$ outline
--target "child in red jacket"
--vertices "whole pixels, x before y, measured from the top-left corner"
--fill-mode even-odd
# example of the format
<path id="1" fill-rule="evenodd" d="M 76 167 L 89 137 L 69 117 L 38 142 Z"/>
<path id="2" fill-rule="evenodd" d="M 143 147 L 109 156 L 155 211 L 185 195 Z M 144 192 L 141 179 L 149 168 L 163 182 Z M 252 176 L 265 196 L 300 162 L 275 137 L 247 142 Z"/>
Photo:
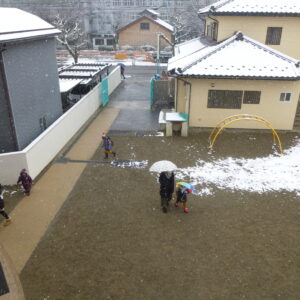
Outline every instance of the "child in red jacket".
<path id="1" fill-rule="evenodd" d="M 175 203 L 175 207 L 177 207 L 179 206 L 179 202 L 183 203 L 183 209 L 184 213 L 188 213 L 189 211 L 189 209 L 187 207 L 187 195 L 189 192 L 189 190 L 185 187 L 180 185 L 177 187 L 176 196 L 177 194 L 177 199 Z"/>

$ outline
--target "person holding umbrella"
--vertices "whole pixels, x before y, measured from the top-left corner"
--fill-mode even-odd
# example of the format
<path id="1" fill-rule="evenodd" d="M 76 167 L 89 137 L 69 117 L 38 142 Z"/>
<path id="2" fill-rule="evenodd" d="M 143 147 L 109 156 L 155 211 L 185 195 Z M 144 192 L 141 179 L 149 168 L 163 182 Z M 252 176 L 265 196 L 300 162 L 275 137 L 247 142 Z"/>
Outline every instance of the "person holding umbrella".
<path id="1" fill-rule="evenodd" d="M 172 199 L 172 197 L 174 190 L 174 172 L 170 171 L 165 171 L 161 172 L 159 177 L 160 189 L 161 203 L 162 211 L 165 213 L 167 213 L 170 200 Z"/>
<path id="2" fill-rule="evenodd" d="M 124 76 L 125 70 L 125 65 L 123 63 L 119 63 L 118 66 L 120 66 L 120 71 L 122 80 L 123 79 L 125 79 L 125 74 Z"/>
<path id="3" fill-rule="evenodd" d="M 169 202 L 172 198 L 172 197 L 174 190 L 175 181 L 174 180 L 175 176 L 173 171 L 177 169 L 177 166 L 172 162 L 167 160 L 164 160 L 156 162 L 150 167 L 149 171 L 151 172 L 155 172 L 160 174 L 158 180 L 160 184 L 160 191 L 161 203 L 162 211 L 167 214 L 169 203 Z"/>

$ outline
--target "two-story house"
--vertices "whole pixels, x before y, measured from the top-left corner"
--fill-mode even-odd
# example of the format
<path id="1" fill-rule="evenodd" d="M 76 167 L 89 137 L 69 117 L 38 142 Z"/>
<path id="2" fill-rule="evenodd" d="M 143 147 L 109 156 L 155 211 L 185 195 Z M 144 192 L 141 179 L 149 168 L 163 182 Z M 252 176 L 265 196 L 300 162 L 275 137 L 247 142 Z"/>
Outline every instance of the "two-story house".
<path id="1" fill-rule="evenodd" d="M 230 37 L 239 30 L 246 35 L 285 54 L 300 60 L 300 42 L 299 38 L 300 32 L 300 2 L 297 0 L 274 0 L 270 1 L 266 0 L 223 0 L 199 10 L 198 14 L 200 18 L 204 20 L 205 24 L 205 35 L 216 42 L 220 42 Z"/>
<path id="2" fill-rule="evenodd" d="M 300 56 L 300 43 L 296 37 L 300 32 L 300 1 L 290 0 L 226 0 L 222 0 L 199 11 L 199 16 L 206 21 L 206 40 L 214 41 L 214 44 L 201 43 L 201 39 L 190 41 L 176 47 L 176 55 L 169 60 L 168 69 L 170 75 L 176 77 L 176 97 L 175 102 L 177 112 L 188 114 L 189 118 L 189 127 L 213 127 L 220 121 L 232 115 L 242 114 L 257 115 L 270 122 L 275 129 L 286 130 L 293 130 L 299 122 L 296 117 L 300 91 L 300 64 L 298 60 Z M 247 120 L 243 122 L 234 122 L 229 127 L 248 128 L 266 128 L 263 123 Z"/>

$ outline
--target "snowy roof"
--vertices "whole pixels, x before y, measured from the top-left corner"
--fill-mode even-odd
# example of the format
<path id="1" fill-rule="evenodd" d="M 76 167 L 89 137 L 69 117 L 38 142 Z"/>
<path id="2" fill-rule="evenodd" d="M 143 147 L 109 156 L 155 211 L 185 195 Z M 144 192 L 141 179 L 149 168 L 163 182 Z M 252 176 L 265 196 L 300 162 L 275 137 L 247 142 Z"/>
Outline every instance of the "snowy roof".
<path id="1" fill-rule="evenodd" d="M 254 40 L 239 32 L 225 41 L 213 46 L 208 46 L 181 58 L 176 56 L 171 59 L 168 65 L 168 71 L 182 77 L 215 78 L 229 78 L 268 79 L 283 79 L 296 80 L 300 79 L 300 62 L 284 54 Z"/>
<path id="2" fill-rule="evenodd" d="M 199 14 L 205 14 L 209 13 L 212 15 L 281 15 L 300 16 L 300 0 L 221 0 L 203 8 L 198 11 Z"/>
<path id="3" fill-rule="evenodd" d="M 170 24 L 163 20 L 159 18 L 158 18 L 154 20 L 155 22 L 164 27 L 173 32 L 174 31 L 174 27 Z"/>
<path id="4" fill-rule="evenodd" d="M 130 26 L 140 21 L 144 18 L 148 19 L 155 23 L 156 23 L 161 26 L 166 28 L 168 30 L 172 32 L 174 31 L 174 27 L 168 23 L 163 20 L 159 18 L 154 19 L 148 16 L 144 16 L 146 15 L 142 16 L 137 19 L 118 29 L 117 32 L 123 31 L 124 30 Z"/>
<path id="5" fill-rule="evenodd" d="M 60 78 L 59 80 L 60 92 L 62 93 L 70 91 L 72 88 L 79 84 L 82 80 L 83 79 L 64 79 Z"/>
<path id="6" fill-rule="evenodd" d="M 59 70 L 59 79 L 79 80 L 81 85 L 82 84 L 87 84 L 93 80 L 96 76 L 100 74 L 104 74 L 111 65 L 110 64 L 96 63 L 78 63 L 76 64 L 75 64 Z"/>
<path id="7" fill-rule="evenodd" d="M 152 9 L 147 9 L 144 11 L 147 11 L 152 14 L 157 16 L 161 14 L 157 11 Z"/>
<path id="8" fill-rule="evenodd" d="M 34 15 L 16 8 L 8 8 L 0 7 L 0 42 L 4 42 L 9 41 L 29 38 L 43 36 L 55 35 L 61 33 L 55 27 L 38 17 Z"/>

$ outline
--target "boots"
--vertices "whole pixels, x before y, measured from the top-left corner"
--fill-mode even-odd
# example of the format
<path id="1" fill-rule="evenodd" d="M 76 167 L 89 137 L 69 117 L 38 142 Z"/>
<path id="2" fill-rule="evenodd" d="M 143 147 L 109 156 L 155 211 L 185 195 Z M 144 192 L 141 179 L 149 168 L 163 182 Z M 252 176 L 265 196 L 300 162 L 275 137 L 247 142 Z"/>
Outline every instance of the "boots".
<path id="1" fill-rule="evenodd" d="M 105 152 L 105 154 L 104 159 L 108 159 L 108 153 Z"/>
<path id="2" fill-rule="evenodd" d="M 9 226 L 7 225 L 11 224 L 11 217 L 8 218 L 10 219 L 6 219 L 4 225 L 5 226 Z"/>

